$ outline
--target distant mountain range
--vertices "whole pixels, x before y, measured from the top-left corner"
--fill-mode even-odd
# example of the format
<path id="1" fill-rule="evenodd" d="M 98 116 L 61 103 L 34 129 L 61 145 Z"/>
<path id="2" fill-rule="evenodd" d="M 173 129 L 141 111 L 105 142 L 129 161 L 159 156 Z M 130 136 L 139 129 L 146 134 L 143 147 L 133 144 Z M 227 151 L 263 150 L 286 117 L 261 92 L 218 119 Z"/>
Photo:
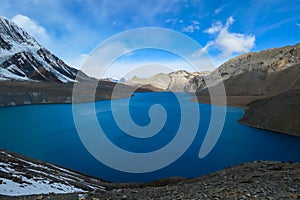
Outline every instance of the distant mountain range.
<path id="1" fill-rule="evenodd" d="M 126 82 L 126 84 L 133 85 L 150 85 L 160 90 L 166 91 L 187 92 L 193 92 L 197 90 L 201 85 L 202 84 L 204 79 L 209 75 L 210 75 L 210 72 L 195 72 L 191 73 L 184 70 L 178 70 L 180 71 L 175 71 L 168 74 L 160 73 L 151 77 L 147 78 L 140 78 L 135 76 L 130 80 Z"/>

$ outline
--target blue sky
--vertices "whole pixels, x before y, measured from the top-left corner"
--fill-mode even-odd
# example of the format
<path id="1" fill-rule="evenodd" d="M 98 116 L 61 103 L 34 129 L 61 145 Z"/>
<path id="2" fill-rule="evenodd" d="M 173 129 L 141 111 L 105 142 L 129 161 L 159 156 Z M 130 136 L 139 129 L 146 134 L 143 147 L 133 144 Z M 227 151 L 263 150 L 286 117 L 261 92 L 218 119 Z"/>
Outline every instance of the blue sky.
<path id="1" fill-rule="evenodd" d="M 148 27 L 158 27 L 167 28 L 181 32 L 199 42 L 215 61 L 218 65 L 232 56 L 251 51 L 257 51 L 269 48 L 296 44 L 300 42 L 300 0 L 251 0 L 247 1 L 233 0 L 229 1 L 215 0 L 139 0 L 121 0 L 117 1 L 107 0 L 1 0 L 0 15 L 12 20 L 36 37 L 39 42 L 69 64 L 78 67 L 83 60 L 100 42 L 117 33 L 135 28 Z"/>

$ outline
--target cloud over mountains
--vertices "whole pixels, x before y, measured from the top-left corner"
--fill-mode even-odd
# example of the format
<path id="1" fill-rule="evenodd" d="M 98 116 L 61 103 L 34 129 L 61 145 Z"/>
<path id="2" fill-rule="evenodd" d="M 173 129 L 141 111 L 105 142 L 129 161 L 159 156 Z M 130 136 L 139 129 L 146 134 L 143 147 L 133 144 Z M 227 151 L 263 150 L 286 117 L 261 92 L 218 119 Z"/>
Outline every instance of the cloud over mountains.
<path id="1" fill-rule="evenodd" d="M 227 57 L 237 53 L 244 53 L 248 52 L 254 47 L 255 43 L 255 37 L 254 35 L 250 35 L 232 32 L 231 33 L 229 29 L 232 24 L 233 24 L 235 20 L 233 17 L 229 17 L 224 25 L 221 21 L 217 21 L 212 24 L 210 28 L 209 28 L 203 31 L 206 33 L 210 35 L 215 39 L 213 40 L 208 42 L 203 48 L 196 52 L 195 51 L 195 55 L 204 53 L 206 51 L 210 49 L 214 48 L 218 49 L 221 53 L 222 58 L 223 57 Z"/>

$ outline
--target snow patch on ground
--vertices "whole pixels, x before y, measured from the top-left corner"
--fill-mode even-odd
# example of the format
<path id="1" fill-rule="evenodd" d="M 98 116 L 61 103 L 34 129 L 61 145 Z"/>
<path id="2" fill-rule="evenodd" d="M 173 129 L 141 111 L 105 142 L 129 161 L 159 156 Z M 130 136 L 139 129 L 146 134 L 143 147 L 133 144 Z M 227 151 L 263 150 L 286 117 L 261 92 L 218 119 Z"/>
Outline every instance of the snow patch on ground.
<path id="1" fill-rule="evenodd" d="M 20 184 L 8 179 L 2 178 L 0 178 L 1 185 L 0 186 L 0 193 L 1 195 L 12 196 L 27 195 L 38 194 L 42 194 L 57 193 L 55 194 L 63 193 L 84 192 L 86 192 L 82 190 L 71 185 L 67 185 L 60 183 L 52 183 L 48 180 L 39 180 L 27 179 L 26 177 L 22 177 L 22 180 L 27 183 L 24 183 Z"/>
<path id="2" fill-rule="evenodd" d="M 53 178 L 53 180 L 42 177 L 27 178 L 26 175 L 22 172 L 16 170 L 13 168 L 19 164 L 15 163 L 7 164 L 9 163 L 0 162 L 0 172 L 9 173 L 14 177 L 22 180 L 22 183 L 15 182 L 12 180 L 5 178 L 0 178 L 0 194 L 3 195 L 11 196 L 24 195 L 37 194 L 60 193 L 85 192 L 85 191 L 70 184 L 68 184 L 67 180 L 74 181 L 74 180 L 61 176 L 50 175 L 44 172 L 38 170 L 30 169 L 28 170 L 41 174 L 45 175 L 45 177 L 49 176 Z M 65 184 L 58 182 L 54 182 L 55 179 L 61 180 L 65 182 Z M 32 163 L 31 162 L 32 166 L 39 166 Z"/>
<path id="3" fill-rule="evenodd" d="M 22 172 L 16 170 L 13 168 L 19 164 L 17 163 L 8 163 L 0 162 L 0 172 L 9 173 L 14 177 L 22 180 L 22 183 L 16 182 L 12 180 L 5 178 L 0 178 L 0 194 L 9 196 L 26 195 L 35 194 L 62 193 L 85 192 L 85 191 L 70 184 L 66 181 L 75 181 L 69 178 L 65 177 L 61 175 L 55 176 L 38 170 L 32 169 L 27 169 L 36 173 L 46 175 L 43 177 L 39 177 L 27 178 L 26 175 Z M 37 165 L 27 161 L 25 162 L 32 166 L 39 167 L 45 167 L 41 165 Z M 55 179 L 65 182 L 65 184 L 60 182 L 54 182 Z M 48 176 L 54 179 L 44 178 Z M 21 159 L 19 160 L 26 161 Z"/>
<path id="4" fill-rule="evenodd" d="M 35 163 L 2 151 L 0 151 L 0 154 L 5 155 L 5 159 L 0 160 L 0 195 L 12 196 L 55 193 L 56 194 L 63 193 L 86 192 L 89 190 L 100 190 L 105 191 L 105 188 L 97 183 L 98 181 L 91 178 L 87 178 L 82 175 L 58 166 L 53 165 L 48 163 L 44 164 L 39 162 Z"/>

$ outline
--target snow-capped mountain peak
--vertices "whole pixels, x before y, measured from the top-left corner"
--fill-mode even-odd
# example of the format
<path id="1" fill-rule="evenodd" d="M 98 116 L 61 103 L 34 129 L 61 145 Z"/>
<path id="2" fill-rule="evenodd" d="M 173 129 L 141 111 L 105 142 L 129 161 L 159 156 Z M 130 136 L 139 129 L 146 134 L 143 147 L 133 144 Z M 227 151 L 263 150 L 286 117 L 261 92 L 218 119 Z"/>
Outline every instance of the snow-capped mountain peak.
<path id="1" fill-rule="evenodd" d="M 42 46 L 29 34 L 26 31 L 19 27 L 14 23 L 3 17 L 0 17 L 0 81 L 34 81 L 57 82 L 65 83 L 70 82 L 74 82 L 77 74 L 78 70 L 70 67 L 60 59 Z M 90 78 L 81 71 L 80 76 L 81 80 L 86 80 Z"/>
<path id="2" fill-rule="evenodd" d="M 37 49 L 42 48 L 42 47 L 34 38 L 21 28 L 17 26 L 14 22 L 9 21 L 8 19 L 4 17 L 0 17 L 0 40 L 1 50 L 6 50 L 10 51 L 15 47 L 25 47 L 30 48 L 34 47 Z"/>

